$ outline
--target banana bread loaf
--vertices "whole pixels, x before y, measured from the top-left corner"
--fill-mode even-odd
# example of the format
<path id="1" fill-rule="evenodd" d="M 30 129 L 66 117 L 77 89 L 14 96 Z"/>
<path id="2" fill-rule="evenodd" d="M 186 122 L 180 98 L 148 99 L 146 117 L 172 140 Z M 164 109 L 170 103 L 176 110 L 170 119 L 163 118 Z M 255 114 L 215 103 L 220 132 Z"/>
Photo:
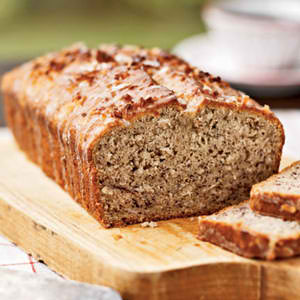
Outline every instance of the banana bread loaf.
<path id="1" fill-rule="evenodd" d="M 274 175 L 266 180 L 253 186 L 251 190 L 250 206 L 254 210 L 259 213 L 276 217 L 280 217 L 286 219 L 300 221 L 300 161 L 298 161 L 284 169 L 278 174 Z"/>
<path id="2" fill-rule="evenodd" d="M 251 186 L 278 171 L 284 139 L 284 132 L 280 122 L 267 107 L 262 107 L 243 93 L 233 89 L 225 82 L 193 67 L 175 56 L 156 48 L 149 50 L 132 46 L 119 47 L 112 45 L 103 45 L 96 49 L 88 49 L 85 45 L 77 44 L 61 51 L 43 56 L 25 64 L 5 75 L 2 84 L 5 101 L 6 118 L 18 144 L 31 160 L 39 165 L 48 176 L 52 178 L 92 215 L 106 227 L 117 226 L 141 222 L 212 213 L 226 206 L 248 199 Z"/>
<path id="3" fill-rule="evenodd" d="M 261 215 L 255 212 L 250 208 L 249 201 L 245 202 L 225 209 L 215 214 L 199 218 L 199 239 L 205 241 L 209 242 L 240 255 L 251 258 L 255 257 L 270 260 L 277 258 L 290 257 L 300 254 L 300 224 L 295 221 L 285 221 L 279 218 L 270 217 Z"/>

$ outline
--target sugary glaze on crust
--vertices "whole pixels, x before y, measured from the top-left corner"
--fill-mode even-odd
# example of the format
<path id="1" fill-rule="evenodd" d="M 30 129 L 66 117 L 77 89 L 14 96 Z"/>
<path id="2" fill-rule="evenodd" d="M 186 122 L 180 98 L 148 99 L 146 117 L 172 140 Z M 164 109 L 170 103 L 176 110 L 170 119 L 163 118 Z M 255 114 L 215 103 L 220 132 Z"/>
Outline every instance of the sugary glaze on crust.
<path id="1" fill-rule="evenodd" d="M 274 191 L 261 190 L 265 185 L 271 183 L 275 185 L 279 183 L 276 180 L 276 179 L 288 172 L 293 170 L 293 168 L 298 167 L 299 169 L 300 161 L 296 161 L 289 166 L 285 168 L 280 172 L 272 176 L 266 180 L 253 186 L 251 190 L 251 195 L 250 202 L 251 208 L 259 213 L 289 220 L 300 220 L 300 194 L 291 192 L 290 194 L 284 192 Z M 294 178 L 298 178 L 298 176 Z"/>
<path id="2" fill-rule="evenodd" d="M 195 111 L 204 99 L 212 101 L 227 103 L 232 103 L 240 107 L 254 107 L 267 113 L 272 113 L 267 106 L 262 107 L 248 96 L 242 92 L 232 89 L 226 82 L 222 81 L 220 77 L 215 77 L 192 66 L 176 56 L 157 48 L 149 49 L 129 45 L 121 47 L 117 45 L 101 45 L 99 49 L 114 58 L 118 63 L 136 67 L 142 68 L 158 83 L 172 90 L 176 94 L 178 101 L 186 105 L 188 111 Z"/>
<path id="3" fill-rule="evenodd" d="M 98 185 L 97 171 L 93 161 L 93 149 L 101 137 L 116 126 L 128 126 L 136 119 L 146 114 L 158 115 L 160 106 L 173 105 L 183 112 L 192 113 L 200 108 L 208 102 L 261 114 L 281 126 L 278 120 L 267 107 L 262 107 L 242 93 L 234 90 L 221 80 L 190 66 L 180 59 L 157 48 L 149 50 L 130 46 L 121 47 L 103 45 L 96 49 L 88 49 L 84 44 L 77 44 L 58 52 L 49 54 L 27 63 L 5 75 L 2 82 L 2 89 L 5 95 L 5 108 L 7 121 L 13 132 L 19 145 L 32 161 L 40 165 L 44 172 L 64 188 L 78 202 L 103 224 L 108 226 L 103 216 Z M 281 153 L 278 153 L 278 164 Z"/>

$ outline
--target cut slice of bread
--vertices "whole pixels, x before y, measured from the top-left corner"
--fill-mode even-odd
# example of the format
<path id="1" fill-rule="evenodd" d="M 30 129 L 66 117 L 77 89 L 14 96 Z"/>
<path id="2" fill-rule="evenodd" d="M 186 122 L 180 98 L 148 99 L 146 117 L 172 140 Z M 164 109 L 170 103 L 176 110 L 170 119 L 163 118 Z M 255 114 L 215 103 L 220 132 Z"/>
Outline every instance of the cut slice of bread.
<path id="1" fill-rule="evenodd" d="M 240 255 L 250 258 L 260 258 L 270 260 L 277 258 L 290 257 L 300 254 L 300 224 L 295 221 L 285 221 L 279 218 L 261 215 L 255 212 L 250 208 L 249 201 L 247 201 L 238 205 L 229 207 L 215 214 L 199 218 L 199 238 L 200 240 L 209 242 Z"/>
<path id="2" fill-rule="evenodd" d="M 278 174 L 272 176 L 266 180 L 253 186 L 251 192 L 250 206 L 255 211 L 265 215 L 284 218 L 284 219 L 300 221 L 300 161 L 298 161 L 284 169 Z"/>

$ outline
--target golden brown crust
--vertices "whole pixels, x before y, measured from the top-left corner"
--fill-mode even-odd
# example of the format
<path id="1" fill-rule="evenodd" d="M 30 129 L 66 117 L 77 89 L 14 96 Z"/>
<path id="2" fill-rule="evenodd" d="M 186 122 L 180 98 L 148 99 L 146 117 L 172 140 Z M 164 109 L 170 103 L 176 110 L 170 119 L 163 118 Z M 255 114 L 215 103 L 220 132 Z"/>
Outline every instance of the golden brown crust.
<path id="1" fill-rule="evenodd" d="M 268 192 L 266 191 L 262 192 L 258 189 L 266 183 L 273 181 L 277 176 L 284 173 L 295 166 L 300 164 L 300 161 L 296 161 L 289 166 L 280 171 L 279 173 L 272 176 L 266 180 L 253 186 L 251 192 L 250 205 L 253 210 L 261 214 L 270 216 L 277 217 L 287 220 L 293 220 L 300 221 L 300 195 L 286 194 L 281 193 L 277 192 Z"/>
<path id="2" fill-rule="evenodd" d="M 298 237 L 290 237 L 292 238 L 288 238 L 277 241 L 275 245 L 274 253 L 274 257 L 277 258 L 278 257 L 279 258 L 292 257 L 300 254 L 300 238 Z"/>
<path id="3" fill-rule="evenodd" d="M 189 106 L 192 110 L 198 106 L 200 101 L 205 99 L 215 101 L 227 103 L 233 103 L 238 106 L 255 107 L 266 112 L 272 114 L 267 105 L 263 108 L 256 102 L 248 96 L 241 92 L 231 88 L 227 82 L 222 81 L 220 77 L 214 77 L 207 72 L 203 72 L 197 68 L 193 67 L 185 61 L 174 55 L 157 48 L 147 49 L 136 46 L 102 45 L 98 48 L 111 57 L 120 64 L 143 69 L 157 82 L 169 88 L 174 91 L 178 99 L 182 101 Z M 199 98 L 195 106 L 193 105 L 193 98 Z"/>
<path id="4" fill-rule="evenodd" d="M 151 56 L 158 60 L 159 67 L 150 64 L 144 59 L 133 64 L 126 65 L 117 61 L 115 56 L 98 49 L 89 49 L 82 45 L 69 48 L 57 53 L 51 53 L 26 64 L 5 75 L 2 84 L 5 100 L 5 108 L 7 121 L 20 147 L 32 161 L 38 164 L 48 176 L 53 179 L 105 226 L 111 225 L 103 216 L 103 209 L 100 202 L 101 197 L 98 185 L 98 176 L 93 157 L 93 149 L 103 135 L 108 133 L 116 126 L 126 126 L 147 114 L 158 115 L 161 107 L 173 105 L 182 110 L 193 113 L 206 105 L 213 105 L 258 114 L 274 123 L 281 132 L 283 146 L 284 135 L 281 123 L 268 109 L 262 108 L 254 101 L 247 96 L 230 88 L 228 84 L 208 74 L 191 67 L 185 62 L 160 50 L 151 50 Z M 181 82 L 184 92 L 189 84 L 194 88 L 191 94 L 183 96 L 157 83 L 153 75 L 154 70 L 171 65 L 171 70 L 161 77 L 175 77 Z M 192 96 L 198 101 L 191 106 Z M 123 225 L 134 222 L 134 220 L 127 220 Z M 282 151 L 278 154 L 278 168 Z M 177 73 L 173 70 L 177 68 L 181 71 Z"/>
<path id="5" fill-rule="evenodd" d="M 266 193 L 262 194 L 251 195 L 251 208 L 255 211 L 261 214 L 265 215 L 269 215 L 274 217 L 278 217 L 282 218 L 286 220 L 295 220 L 300 221 L 300 214 L 299 205 L 300 197 L 295 195 L 287 195 L 285 196 L 278 193 Z"/>

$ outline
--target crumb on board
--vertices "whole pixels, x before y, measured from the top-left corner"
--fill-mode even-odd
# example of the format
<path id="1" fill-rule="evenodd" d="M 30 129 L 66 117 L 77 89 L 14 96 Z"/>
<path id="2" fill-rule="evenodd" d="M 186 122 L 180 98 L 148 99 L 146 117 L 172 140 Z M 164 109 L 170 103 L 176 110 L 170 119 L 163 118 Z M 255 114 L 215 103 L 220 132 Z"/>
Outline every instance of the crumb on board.
<path id="1" fill-rule="evenodd" d="M 149 227 L 154 228 L 158 226 L 156 222 L 151 222 L 153 221 L 149 222 L 145 222 L 141 223 L 141 226 L 144 227 Z"/>
<path id="2" fill-rule="evenodd" d="M 112 235 L 114 239 L 115 240 L 117 241 L 123 238 L 122 235 L 118 234 L 114 234 Z"/>

